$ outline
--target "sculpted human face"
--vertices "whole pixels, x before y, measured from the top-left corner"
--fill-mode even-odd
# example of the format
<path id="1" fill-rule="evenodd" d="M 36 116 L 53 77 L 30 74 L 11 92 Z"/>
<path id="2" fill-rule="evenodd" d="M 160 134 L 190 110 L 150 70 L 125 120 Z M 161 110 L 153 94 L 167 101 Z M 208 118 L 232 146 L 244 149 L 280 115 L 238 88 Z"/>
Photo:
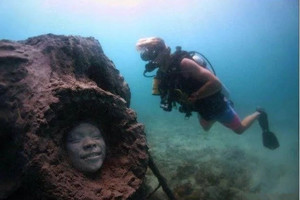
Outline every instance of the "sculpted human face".
<path id="1" fill-rule="evenodd" d="M 67 152 L 73 166 L 77 169 L 81 171 L 90 173 L 95 172 L 100 169 L 102 165 L 105 158 L 106 152 L 106 145 L 103 137 L 99 129 L 93 125 L 88 123 L 81 123 L 69 132 L 67 138 L 67 145 L 66 143 Z"/>

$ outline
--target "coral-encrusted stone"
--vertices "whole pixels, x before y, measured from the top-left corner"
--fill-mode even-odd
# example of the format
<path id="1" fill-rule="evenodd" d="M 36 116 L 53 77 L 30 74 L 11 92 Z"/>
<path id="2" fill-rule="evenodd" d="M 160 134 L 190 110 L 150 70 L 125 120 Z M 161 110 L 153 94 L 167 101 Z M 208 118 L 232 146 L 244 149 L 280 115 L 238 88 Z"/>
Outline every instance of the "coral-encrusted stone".
<path id="1" fill-rule="evenodd" d="M 138 123 L 134 111 L 129 108 L 130 102 L 130 89 L 112 62 L 104 54 L 98 41 L 93 38 L 85 38 L 77 36 L 60 36 L 48 34 L 17 42 L 5 40 L 0 41 L 0 175 L 5 178 L 0 180 L 0 198 L 17 199 L 126 199 L 133 195 L 140 186 L 145 175 L 148 159 L 148 150 L 143 125 Z M 86 175 L 76 170 L 69 164 L 64 146 L 64 136 L 76 123 L 87 119 L 95 122 L 102 127 L 107 138 L 108 155 L 100 171 L 92 175 Z"/>

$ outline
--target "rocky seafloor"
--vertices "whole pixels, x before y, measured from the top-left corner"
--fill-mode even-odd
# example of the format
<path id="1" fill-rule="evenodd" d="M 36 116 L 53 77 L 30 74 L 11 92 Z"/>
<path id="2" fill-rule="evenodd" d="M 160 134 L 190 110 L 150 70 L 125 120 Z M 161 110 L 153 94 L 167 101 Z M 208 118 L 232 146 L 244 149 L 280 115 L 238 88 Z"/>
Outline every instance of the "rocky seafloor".
<path id="1" fill-rule="evenodd" d="M 261 139 L 261 132 L 258 126 L 255 125 L 243 135 L 236 135 L 229 130 L 218 124 L 213 127 L 210 132 L 204 132 L 194 118 L 187 121 L 183 120 L 183 116 L 176 117 L 176 113 L 171 116 L 164 115 L 162 118 L 157 118 L 146 124 L 147 136 L 151 153 L 156 162 L 176 196 L 180 200 L 287 200 L 298 200 L 298 184 L 297 141 L 286 138 L 281 138 L 282 134 L 278 134 L 283 144 L 280 149 L 273 151 L 267 149 L 263 147 Z M 158 184 L 156 179 L 148 169 L 147 173 L 148 193 L 151 193 Z M 160 189 L 152 195 L 150 199 L 155 200 L 160 200 L 167 199 L 161 189 Z M 285 134 L 294 131 L 285 129 Z M 173 123 L 168 122 L 173 119 Z"/>

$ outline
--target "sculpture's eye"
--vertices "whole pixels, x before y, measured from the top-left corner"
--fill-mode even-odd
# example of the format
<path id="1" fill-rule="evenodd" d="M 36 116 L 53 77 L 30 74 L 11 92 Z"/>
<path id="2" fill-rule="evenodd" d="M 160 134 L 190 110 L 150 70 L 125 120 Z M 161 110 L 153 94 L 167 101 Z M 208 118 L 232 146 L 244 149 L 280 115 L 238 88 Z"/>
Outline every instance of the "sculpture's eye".
<path id="1" fill-rule="evenodd" d="M 67 142 L 72 143 L 78 143 L 82 140 L 81 139 L 77 138 L 69 138 L 67 141 Z"/>
<path id="2" fill-rule="evenodd" d="M 92 138 L 99 140 L 103 138 L 100 136 L 93 136 Z"/>
<path id="3" fill-rule="evenodd" d="M 82 139 L 83 137 L 81 132 L 78 132 L 76 131 L 74 132 L 68 136 L 67 141 L 67 142 L 72 143 L 79 143 Z"/>

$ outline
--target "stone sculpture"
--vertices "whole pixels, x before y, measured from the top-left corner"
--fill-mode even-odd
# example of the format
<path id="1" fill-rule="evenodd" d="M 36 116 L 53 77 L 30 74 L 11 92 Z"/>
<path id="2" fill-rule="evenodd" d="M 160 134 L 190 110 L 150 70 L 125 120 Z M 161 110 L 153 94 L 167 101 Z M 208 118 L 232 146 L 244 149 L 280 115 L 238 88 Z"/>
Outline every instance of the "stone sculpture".
<path id="1" fill-rule="evenodd" d="M 76 126 L 67 134 L 66 141 L 66 148 L 69 159 L 72 165 L 77 169 L 83 172 L 90 173 L 94 173 L 98 171 L 101 167 L 105 159 L 106 153 L 106 144 L 103 135 L 97 126 L 90 123 L 81 123 Z"/>
<path id="2" fill-rule="evenodd" d="M 124 199 L 128 199 L 135 193 L 140 186 L 145 175 L 148 163 L 148 152 L 143 125 L 138 123 L 135 112 L 129 108 L 130 102 L 130 89 L 111 60 L 106 57 L 98 41 L 93 38 L 85 38 L 77 36 L 61 36 L 49 34 L 18 41 L 0 40 L 0 185 L 0 199 Z M 104 161 L 99 170 L 93 170 L 93 175 L 86 174 L 70 164 L 64 141 L 68 133 L 83 121 L 92 121 L 106 134 L 105 143 L 109 150 Z"/>

